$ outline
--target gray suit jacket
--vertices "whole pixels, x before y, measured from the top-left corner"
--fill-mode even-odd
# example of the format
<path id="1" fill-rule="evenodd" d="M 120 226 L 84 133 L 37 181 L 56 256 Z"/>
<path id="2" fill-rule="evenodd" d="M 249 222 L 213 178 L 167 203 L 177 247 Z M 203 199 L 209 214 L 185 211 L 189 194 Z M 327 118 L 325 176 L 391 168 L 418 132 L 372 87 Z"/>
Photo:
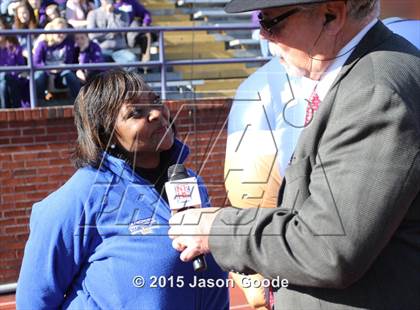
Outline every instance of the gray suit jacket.
<path id="1" fill-rule="evenodd" d="M 321 105 L 309 127 L 303 130 L 290 165 L 286 171 L 280 195 L 281 205 L 276 209 L 246 209 L 226 208 L 219 213 L 212 227 L 209 243 L 212 254 L 222 268 L 243 273 L 260 273 L 269 278 L 284 278 L 289 280 L 290 285 L 275 292 L 275 309 L 420 309 L 420 58 L 418 49 L 390 31 L 379 21 L 361 41 L 348 60 Z"/>

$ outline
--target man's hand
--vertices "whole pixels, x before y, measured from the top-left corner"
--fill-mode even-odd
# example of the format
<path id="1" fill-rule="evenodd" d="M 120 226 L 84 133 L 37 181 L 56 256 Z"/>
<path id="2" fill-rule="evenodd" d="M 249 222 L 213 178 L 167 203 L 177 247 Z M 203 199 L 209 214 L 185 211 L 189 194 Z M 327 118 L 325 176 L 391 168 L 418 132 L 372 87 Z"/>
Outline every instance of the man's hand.
<path id="1" fill-rule="evenodd" d="M 171 227 L 168 233 L 171 239 L 173 239 L 172 245 L 177 251 L 181 252 L 180 259 L 185 262 L 190 261 L 194 258 L 202 254 L 205 254 L 210 252 L 208 241 L 210 230 L 213 222 L 217 214 L 217 212 L 221 208 L 198 208 L 196 209 L 191 209 L 178 213 L 171 217 L 169 223 Z"/>

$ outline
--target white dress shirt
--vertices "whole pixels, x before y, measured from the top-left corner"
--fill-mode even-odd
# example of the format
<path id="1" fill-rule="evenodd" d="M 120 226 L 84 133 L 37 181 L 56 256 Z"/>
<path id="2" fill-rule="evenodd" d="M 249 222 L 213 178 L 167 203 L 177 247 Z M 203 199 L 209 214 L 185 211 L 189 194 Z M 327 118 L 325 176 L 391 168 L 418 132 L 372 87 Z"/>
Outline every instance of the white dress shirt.
<path id="1" fill-rule="evenodd" d="M 377 23 L 378 19 L 375 18 L 368 24 L 351 40 L 340 50 L 332 64 L 328 68 L 324 74 L 322 75 L 320 80 L 316 86 L 316 92 L 321 100 L 321 104 L 333 83 L 337 77 L 343 66 L 350 56 L 356 47 L 371 28 Z"/>
<path id="2" fill-rule="evenodd" d="M 245 171 L 247 166 L 251 165 L 260 158 L 270 158 L 270 155 L 277 154 L 277 162 L 275 166 L 283 177 L 304 125 L 307 101 L 315 87 L 319 97 L 322 101 L 346 61 L 356 46 L 377 21 L 376 18 L 365 27 L 339 52 L 338 56 L 323 75 L 320 81 L 315 81 L 307 78 L 287 76 L 284 67 L 280 65 L 279 59 L 275 58 L 251 75 L 238 89 L 229 116 L 227 154 L 232 154 L 238 151 L 242 153 L 241 162 L 235 162 L 231 169 L 241 169 Z M 238 141 L 241 141 L 239 149 Z"/>

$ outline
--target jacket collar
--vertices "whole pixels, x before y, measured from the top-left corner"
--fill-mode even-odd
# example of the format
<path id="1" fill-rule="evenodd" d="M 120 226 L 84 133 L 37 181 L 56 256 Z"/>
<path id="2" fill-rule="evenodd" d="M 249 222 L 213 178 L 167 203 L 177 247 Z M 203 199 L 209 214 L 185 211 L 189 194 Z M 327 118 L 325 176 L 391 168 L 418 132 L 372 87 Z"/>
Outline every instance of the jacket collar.
<path id="1" fill-rule="evenodd" d="M 117 176 L 116 183 L 121 178 L 126 179 L 132 182 L 137 183 L 143 183 L 141 178 L 137 175 L 130 165 L 124 160 L 116 157 L 106 152 L 103 152 L 102 164 L 100 169 L 105 169 L 110 171 Z M 189 154 L 189 147 L 177 139 L 175 139 L 174 143 L 169 152 L 169 165 L 177 164 L 181 164 L 185 162 Z"/>
<path id="2" fill-rule="evenodd" d="M 331 86 L 330 90 L 334 88 L 348 73 L 360 59 L 380 46 L 384 42 L 390 38 L 393 34 L 382 22 L 378 20 L 378 21 L 367 33 L 359 43 L 356 48 L 347 60 L 339 74 Z"/>
<path id="3" fill-rule="evenodd" d="M 317 112 L 316 121 L 310 125 L 311 130 L 303 130 L 301 133 L 295 148 L 294 158 L 301 158 L 309 155 L 310 154 L 316 154 L 318 146 L 314 144 L 314 141 L 319 141 L 327 125 L 331 111 L 335 102 L 335 98 L 341 81 L 345 78 L 356 64 L 367 54 L 378 48 L 382 43 L 389 39 L 393 34 L 381 21 L 378 21 L 368 32 L 360 42 L 345 63 L 340 72 L 331 86 Z"/>

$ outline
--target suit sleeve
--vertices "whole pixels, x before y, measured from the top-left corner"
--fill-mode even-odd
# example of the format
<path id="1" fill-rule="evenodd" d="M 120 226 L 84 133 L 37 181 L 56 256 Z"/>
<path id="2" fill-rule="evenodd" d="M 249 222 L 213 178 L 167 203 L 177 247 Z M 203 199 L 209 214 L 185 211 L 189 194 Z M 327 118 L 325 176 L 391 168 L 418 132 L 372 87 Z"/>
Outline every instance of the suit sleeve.
<path id="1" fill-rule="evenodd" d="M 420 177 L 420 139 L 419 108 L 413 106 L 416 101 L 411 98 L 407 101 L 387 85 L 366 86 L 361 83 L 357 93 L 348 93 L 339 98 L 333 111 L 315 157 L 300 159 L 286 170 L 286 188 L 281 207 L 276 209 L 255 209 L 241 210 L 229 208 L 220 211 L 213 224 L 209 240 L 211 252 L 218 263 L 223 269 L 247 273 L 259 272 L 269 278 L 279 277 L 288 279 L 290 284 L 317 287 L 345 288 L 361 278 L 392 237 L 419 191 Z M 307 187 L 295 186 L 305 178 Z"/>

